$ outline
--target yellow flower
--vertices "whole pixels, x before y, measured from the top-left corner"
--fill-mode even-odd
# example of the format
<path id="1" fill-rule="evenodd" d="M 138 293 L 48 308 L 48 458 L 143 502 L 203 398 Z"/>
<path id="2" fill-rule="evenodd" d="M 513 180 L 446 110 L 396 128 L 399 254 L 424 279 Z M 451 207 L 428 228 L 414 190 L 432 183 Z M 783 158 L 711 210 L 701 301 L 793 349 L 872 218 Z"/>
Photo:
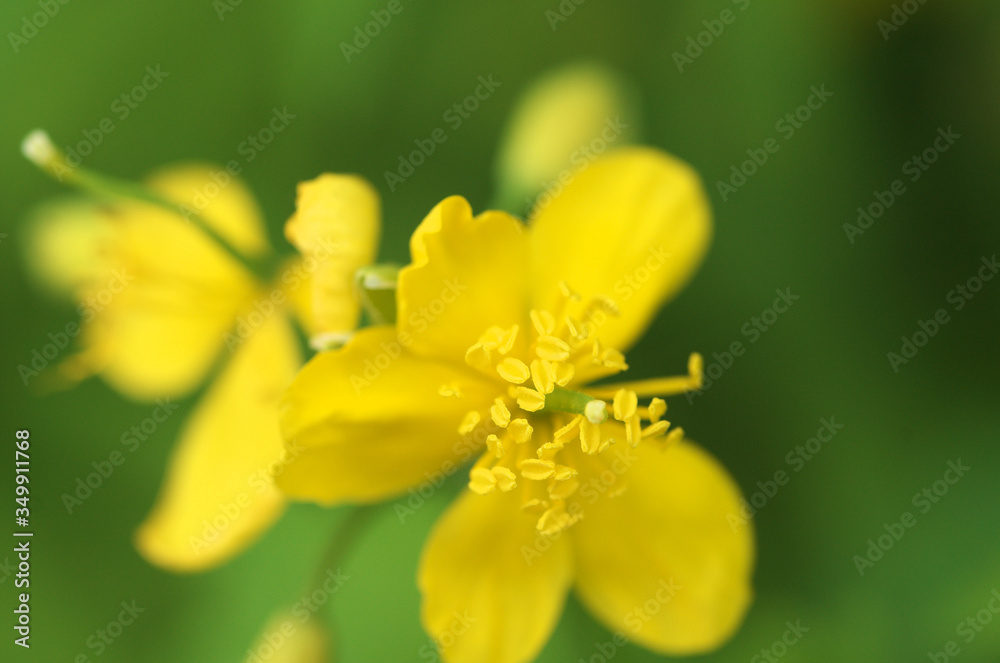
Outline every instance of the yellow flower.
<path id="1" fill-rule="evenodd" d="M 350 290 L 355 270 L 371 261 L 378 238 L 378 197 L 369 185 L 349 176 L 325 176 L 300 186 L 297 215 L 289 222 L 289 236 L 302 256 L 287 262 L 272 280 L 263 280 L 246 266 L 273 257 L 256 203 L 239 179 L 219 180 L 219 170 L 204 166 L 169 168 L 150 177 L 144 190 L 178 206 L 179 211 L 133 198 L 115 197 L 107 204 L 77 201 L 45 207 L 35 225 L 29 260 L 50 285 L 70 290 L 82 317 L 81 351 L 60 366 L 63 376 L 74 381 L 95 373 L 127 397 L 159 402 L 152 416 L 161 422 L 173 408 L 168 399 L 191 393 L 212 374 L 213 380 L 182 429 L 155 506 L 137 531 L 136 546 L 153 563 L 177 571 L 198 571 L 228 560 L 263 533 L 282 514 L 287 500 L 272 481 L 296 453 L 284 447 L 278 425 L 278 401 L 304 360 L 292 321 L 321 337 L 343 337 L 357 325 L 359 311 Z M 58 152 L 44 150 L 38 164 L 52 172 L 86 178 L 66 168 Z M 230 252 L 184 216 L 196 203 L 201 220 L 237 253 Z M 123 453 L 135 452 L 154 431 L 130 431 Z M 310 296 L 315 287 L 326 294 L 323 306 L 311 305 Z M 331 214 L 330 201 L 353 206 L 343 214 Z M 47 137 L 33 133 L 31 139 L 44 145 Z"/>
<path id="2" fill-rule="evenodd" d="M 653 149 L 629 148 L 598 159 L 526 227 L 505 212 L 489 211 L 475 217 L 463 197 L 446 198 L 423 221 L 411 239 L 412 263 L 399 274 L 397 326 L 362 329 L 344 348 L 315 356 L 298 375 L 284 400 L 282 426 L 287 440 L 305 449 L 277 481 L 290 496 L 325 502 L 385 500 L 438 474 L 452 474 L 463 461 L 477 455 L 467 488 L 434 528 L 421 560 L 418 582 L 423 596 L 422 620 L 446 661 L 514 663 L 534 659 L 552 633 L 570 588 L 604 625 L 659 653 L 690 654 L 716 648 L 736 630 L 749 604 L 754 548 L 749 528 L 731 529 L 725 514 L 739 512 L 739 491 L 722 467 L 662 419 L 667 404 L 658 397 L 641 406 L 639 398 L 676 394 L 701 385 L 701 358 L 692 354 L 688 375 L 616 385 L 586 386 L 627 369 L 624 351 L 635 342 L 664 302 L 685 283 L 702 258 L 711 234 L 708 206 L 699 178 L 686 165 Z"/>
<path id="3" fill-rule="evenodd" d="M 274 614 L 257 640 L 247 651 L 246 663 L 325 663 L 329 661 L 330 639 L 319 618 L 311 615 L 303 621 L 302 615 L 287 609 Z"/>

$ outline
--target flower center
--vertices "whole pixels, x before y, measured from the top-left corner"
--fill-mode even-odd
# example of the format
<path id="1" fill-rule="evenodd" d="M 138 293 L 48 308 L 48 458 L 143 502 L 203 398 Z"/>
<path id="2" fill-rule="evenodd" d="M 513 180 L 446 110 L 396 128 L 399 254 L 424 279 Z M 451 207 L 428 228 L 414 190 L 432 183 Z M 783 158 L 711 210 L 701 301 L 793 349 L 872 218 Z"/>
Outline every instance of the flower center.
<path id="1" fill-rule="evenodd" d="M 599 457 L 621 439 L 634 448 L 647 439 L 670 445 L 684 435 L 679 427 L 668 432 L 670 424 L 662 418 L 667 408 L 665 401 L 654 397 L 646 407 L 639 407 L 639 395 L 667 394 L 701 387 L 701 357 L 695 353 L 689 361 L 689 376 L 590 389 L 585 392 L 572 389 L 576 382 L 589 382 L 628 370 L 624 355 L 616 349 L 603 346 L 595 332 L 611 316 L 619 314 L 614 300 L 598 296 L 585 303 L 564 284 L 555 311 L 537 310 L 530 311 L 531 329 L 491 327 L 466 352 L 466 364 L 506 385 L 498 395 L 488 413 L 470 410 L 457 431 L 467 437 L 482 426 L 491 431 L 485 441 L 487 449 L 470 471 L 469 489 L 479 494 L 520 489 L 522 508 L 539 514 L 537 529 L 546 534 L 556 534 L 577 522 L 582 514 L 566 507 L 580 487 L 580 470 L 601 470 L 608 464 Z M 441 386 L 440 395 L 461 397 L 457 388 Z M 623 480 L 612 493 L 624 492 Z"/>

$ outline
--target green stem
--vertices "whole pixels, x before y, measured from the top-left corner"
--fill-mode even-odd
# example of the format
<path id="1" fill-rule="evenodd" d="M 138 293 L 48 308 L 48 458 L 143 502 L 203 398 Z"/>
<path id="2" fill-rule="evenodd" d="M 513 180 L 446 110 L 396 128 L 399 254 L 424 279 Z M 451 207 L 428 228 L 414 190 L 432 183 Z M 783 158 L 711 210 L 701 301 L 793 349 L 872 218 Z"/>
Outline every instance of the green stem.
<path id="1" fill-rule="evenodd" d="M 325 581 L 326 576 L 331 570 L 335 571 L 342 563 L 344 558 L 349 552 L 370 523 L 378 510 L 378 505 L 363 505 L 354 507 L 351 511 L 336 528 L 327 548 L 321 557 L 320 562 L 308 586 L 309 595 L 321 586 Z"/>

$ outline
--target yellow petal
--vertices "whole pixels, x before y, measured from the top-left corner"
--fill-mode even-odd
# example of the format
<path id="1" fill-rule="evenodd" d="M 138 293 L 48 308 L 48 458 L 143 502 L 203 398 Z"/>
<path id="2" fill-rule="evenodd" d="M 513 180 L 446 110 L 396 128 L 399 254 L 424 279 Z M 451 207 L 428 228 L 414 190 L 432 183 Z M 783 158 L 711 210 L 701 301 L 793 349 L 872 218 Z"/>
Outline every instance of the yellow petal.
<path id="1" fill-rule="evenodd" d="M 219 564 L 241 551 L 279 517 L 286 501 L 274 485 L 273 476 L 279 474 L 290 457 L 283 444 L 278 427 L 278 402 L 301 362 L 297 338 L 282 315 L 275 315 L 254 333 L 236 353 L 185 424 L 154 509 L 137 531 L 136 546 L 150 562 L 175 571 L 197 571 Z M 163 406 L 149 415 L 155 419 L 165 416 Z"/>
<path id="2" fill-rule="evenodd" d="M 493 325 L 506 329 L 516 325 L 526 326 L 527 321 L 528 245 L 521 223 L 504 212 L 486 212 L 473 219 L 469 203 L 456 196 L 445 200 L 436 206 L 416 230 L 411 240 L 412 264 L 401 271 L 399 278 L 398 300 L 400 329 L 413 335 L 412 350 L 418 354 L 448 358 L 464 364 L 466 351 Z"/>
<path id="3" fill-rule="evenodd" d="M 71 296 L 102 278 L 106 272 L 101 255 L 113 237 L 112 225 L 106 214 L 92 203 L 79 201 L 51 203 L 40 207 L 32 213 L 32 217 L 27 225 L 26 262 L 32 273 L 40 283 L 54 294 Z"/>
<path id="4" fill-rule="evenodd" d="M 325 174 L 313 180 L 299 183 L 295 213 L 285 225 L 286 238 L 303 254 L 303 269 L 312 276 L 310 330 L 316 334 L 333 334 L 353 331 L 357 327 L 360 307 L 354 292 L 354 277 L 358 269 L 373 262 L 377 251 L 380 232 L 380 203 L 377 192 L 368 182 L 358 176 Z"/>
<path id="5" fill-rule="evenodd" d="M 623 474 L 628 488 L 618 497 L 603 496 L 584 508 L 582 520 L 571 529 L 576 546 L 578 595 L 591 612 L 612 630 L 622 630 L 629 638 L 656 652 L 673 655 L 688 655 L 710 651 L 725 642 L 741 623 L 752 596 L 750 582 L 755 553 L 751 528 L 731 521 L 730 514 L 740 514 L 740 492 L 726 472 L 710 455 L 691 443 L 681 442 L 666 450 L 654 443 L 618 451 L 611 469 Z M 582 485 L 592 479 L 581 476 Z"/>
<path id="6" fill-rule="evenodd" d="M 465 491 L 436 524 L 425 547 L 418 572 L 418 582 L 423 598 L 421 613 L 424 628 L 441 649 L 442 660 L 451 663 L 522 663 L 533 660 L 545 644 L 559 619 L 567 591 L 572 581 L 572 558 L 569 537 L 547 537 L 536 530 L 538 515 L 522 511 L 519 491 L 481 496 Z"/>
<path id="7" fill-rule="evenodd" d="M 155 172 L 147 180 L 148 186 L 190 211 L 199 215 L 237 250 L 248 256 L 258 256 L 270 251 L 263 220 L 260 210 L 253 196 L 243 183 L 218 166 L 198 164 L 168 167 Z"/>
<path id="8" fill-rule="evenodd" d="M 393 328 L 373 327 L 361 330 L 344 348 L 318 354 L 302 369 L 284 398 L 281 427 L 287 441 L 306 448 L 278 479 L 281 487 L 289 496 L 327 503 L 345 500 L 373 501 L 383 499 L 428 480 L 428 474 L 439 472 L 449 475 L 485 445 L 488 434 L 499 430 L 489 418 L 489 409 L 497 394 L 496 382 L 487 381 L 469 369 L 420 358 L 403 349 Z M 477 411 L 483 424 L 465 438 L 457 430 L 470 411 Z M 440 394 L 443 385 L 462 394 L 460 398 Z"/>
<path id="9" fill-rule="evenodd" d="M 64 226 L 86 223 L 74 214 L 101 216 L 100 246 L 90 251 L 89 265 L 78 262 L 63 275 L 64 279 L 78 278 L 75 295 L 82 320 L 82 351 L 68 366 L 76 379 L 98 372 L 114 387 L 129 396 L 150 399 L 184 394 L 194 388 L 213 364 L 240 315 L 249 313 L 258 290 L 253 280 L 239 264 L 179 214 L 139 202 L 122 202 L 115 205 L 66 208 L 67 219 L 51 221 Z M 197 208 L 218 231 L 250 255 L 266 250 L 257 209 L 243 187 L 235 179 L 221 189 L 211 180 L 211 170 L 198 168 L 164 172 L 151 180 L 150 186 L 191 209 Z M 52 256 L 73 254 L 76 235 L 52 232 L 39 234 L 38 252 Z M 215 193 L 214 199 L 198 199 L 203 192 Z"/>
<path id="10" fill-rule="evenodd" d="M 329 659 L 329 637 L 322 625 L 322 618 L 311 614 L 303 621 L 304 612 L 300 603 L 295 610 L 284 610 L 274 615 L 259 636 L 256 642 L 249 650 L 244 663 L 326 663 Z"/>
<path id="11" fill-rule="evenodd" d="M 590 321 L 604 345 L 625 350 L 640 336 L 666 299 L 678 291 L 690 278 L 705 253 L 711 233 L 710 210 L 700 179 L 687 164 L 651 148 L 624 148 L 595 161 L 575 178 L 533 221 L 530 232 L 536 276 L 535 307 L 553 310 L 560 297 L 560 282 L 564 282 L 586 299 L 600 295 L 612 298 L 621 310 L 620 316 L 598 314 Z"/>

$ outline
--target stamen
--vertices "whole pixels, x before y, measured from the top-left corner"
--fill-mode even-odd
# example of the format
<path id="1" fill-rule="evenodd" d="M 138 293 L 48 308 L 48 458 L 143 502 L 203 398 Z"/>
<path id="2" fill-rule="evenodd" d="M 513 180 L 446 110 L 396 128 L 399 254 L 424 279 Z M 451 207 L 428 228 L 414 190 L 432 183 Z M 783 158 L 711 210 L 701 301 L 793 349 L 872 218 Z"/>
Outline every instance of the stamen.
<path id="1" fill-rule="evenodd" d="M 504 448 L 502 442 L 498 436 L 494 434 L 490 434 L 487 438 L 487 450 L 491 453 L 498 459 L 502 459 L 505 454 Z"/>
<path id="2" fill-rule="evenodd" d="M 578 471 L 572 467 L 560 465 L 556 467 L 553 478 L 559 482 L 567 481 L 578 476 Z"/>
<path id="3" fill-rule="evenodd" d="M 460 386 L 456 383 L 451 383 L 449 384 L 441 385 L 438 390 L 439 396 L 461 398 L 462 394 Z"/>
<path id="4" fill-rule="evenodd" d="M 646 428 L 642 432 L 642 438 L 644 439 L 652 437 L 658 437 L 669 428 L 670 422 L 663 420 L 656 422 Z"/>
<path id="5" fill-rule="evenodd" d="M 503 336 L 497 348 L 501 355 L 507 355 L 512 350 L 518 336 L 519 330 L 520 329 L 519 325 L 515 325 L 509 329 L 505 331 Z"/>
<path id="6" fill-rule="evenodd" d="M 467 350 L 465 360 L 468 365 L 481 371 L 486 372 L 492 369 L 492 361 L 491 352 L 486 346 L 481 343 L 476 343 Z"/>
<path id="7" fill-rule="evenodd" d="M 551 335 L 555 327 L 555 320 L 550 312 L 542 310 L 532 310 L 529 315 L 538 336 L 544 336 Z"/>
<path id="8" fill-rule="evenodd" d="M 600 425 L 592 423 L 589 419 L 583 419 L 580 424 L 580 434 L 581 446 L 584 452 L 591 455 L 596 454 L 600 448 L 601 444 L 601 434 Z"/>
<path id="9" fill-rule="evenodd" d="M 584 341 L 588 336 L 589 328 L 585 325 L 581 326 L 580 323 L 568 315 L 564 320 L 571 337 L 577 341 Z"/>
<path id="10" fill-rule="evenodd" d="M 555 385 L 556 371 L 554 363 L 543 360 L 536 359 L 532 361 L 530 369 L 533 382 L 537 391 L 544 394 L 548 394 L 552 392 Z"/>
<path id="11" fill-rule="evenodd" d="M 629 367 L 622 352 L 612 348 L 604 350 L 595 360 L 595 364 L 621 372 L 628 370 Z"/>
<path id="12" fill-rule="evenodd" d="M 652 379 L 604 386 L 588 389 L 589 393 L 596 398 L 613 398 L 620 388 L 633 391 L 641 398 L 656 396 L 674 395 L 701 388 L 702 380 L 702 366 L 703 360 L 699 354 L 693 353 L 689 360 L 689 375 L 682 377 L 656 378 Z"/>
<path id="13" fill-rule="evenodd" d="M 539 531 L 545 534 L 553 535 L 565 529 L 565 522 L 568 516 L 562 503 L 547 510 L 539 519 L 536 526 Z"/>
<path id="14" fill-rule="evenodd" d="M 496 485 L 496 477 L 489 467 L 494 460 L 487 454 L 483 454 L 476 462 L 470 472 L 470 480 L 467 486 L 473 491 L 480 495 L 486 495 L 493 491 Z"/>
<path id="15" fill-rule="evenodd" d="M 521 471 L 522 476 L 528 479 L 541 481 L 549 478 L 553 476 L 555 472 L 555 463 L 552 461 L 533 458 L 528 458 L 518 463 L 518 467 Z"/>
<path id="16" fill-rule="evenodd" d="M 502 328 L 498 326 L 492 326 L 482 336 L 478 342 L 492 349 L 498 348 L 504 341 L 508 333 Z"/>
<path id="17" fill-rule="evenodd" d="M 546 404 L 546 396 L 532 389 L 524 387 L 518 387 L 515 392 L 518 404 L 521 408 L 529 412 L 537 412 L 543 409 Z"/>
<path id="18" fill-rule="evenodd" d="M 689 390 L 701 385 L 703 362 L 698 354 L 689 355 L 688 376 L 656 379 L 596 387 L 582 392 L 567 388 L 575 378 L 577 365 L 586 367 L 588 379 L 628 370 L 624 354 L 614 348 L 603 346 L 593 332 L 600 325 L 599 314 L 618 315 L 617 303 L 607 297 L 595 297 L 579 308 L 580 297 L 561 283 L 561 298 L 554 312 L 533 309 L 529 314 L 534 334 L 512 353 L 520 327 L 491 327 L 466 354 L 467 362 L 510 383 L 489 409 L 489 420 L 501 430 L 486 437 L 486 451 L 470 472 L 469 489 L 481 494 L 519 489 L 522 509 L 540 514 L 537 527 L 540 532 L 559 532 L 579 521 L 582 515 L 569 516 L 567 503 L 581 488 L 578 467 L 597 472 L 607 471 L 607 461 L 597 457 L 623 438 L 633 449 L 646 439 L 660 439 L 665 447 L 682 440 L 683 429 L 670 430 L 670 422 L 663 420 L 668 404 L 661 398 L 652 398 L 647 406 L 640 406 L 640 398 Z M 467 413 L 459 432 L 470 434 L 486 415 L 475 411 Z M 617 477 L 607 494 L 613 497 L 624 493 L 628 486 L 623 477 Z M 441 386 L 442 395 L 458 395 L 458 384 Z M 529 445 L 535 435 L 532 423 L 543 428 L 542 439 Z M 569 315 L 569 305 L 585 315 L 583 323 Z M 578 439 L 582 455 L 566 444 Z M 528 481 L 518 488 L 518 475 Z M 604 426 L 611 415 L 617 423 Z"/>
<path id="19" fill-rule="evenodd" d="M 507 428 L 511 421 L 511 415 L 509 410 L 503 400 L 498 397 L 491 409 L 491 419 L 499 428 Z"/>
<path id="20" fill-rule="evenodd" d="M 572 480 L 558 481 L 549 485 L 548 490 L 550 498 L 554 500 L 563 500 L 574 494 L 580 488 L 580 482 L 573 478 Z"/>
<path id="21" fill-rule="evenodd" d="M 654 424 L 660 421 L 660 420 L 667 410 L 667 404 L 663 399 L 657 398 L 653 398 L 648 408 L 649 420 Z"/>
<path id="22" fill-rule="evenodd" d="M 565 363 L 561 363 L 556 365 L 555 372 L 555 382 L 560 386 L 565 387 L 575 378 L 576 370 L 574 364 Z"/>
<path id="23" fill-rule="evenodd" d="M 507 467 L 495 467 L 491 470 L 495 477 L 498 486 L 502 492 L 509 492 L 517 487 L 516 477 L 515 473 Z"/>
<path id="24" fill-rule="evenodd" d="M 508 432 L 517 444 L 524 444 L 530 441 L 533 435 L 533 429 L 526 419 L 520 418 L 511 421 L 508 427 Z"/>
<path id="25" fill-rule="evenodd" d="M 495 489 L 497 482 L 497 477 L 490 469 L 476 467 L 470 471 L 470 480 L 468 486 L 470 490 L 480 495 L 487 495 Z"/>
<path id="26" fill-rule="evenodd" d="M 613 404 L 614 416 L 616 420 L 624 422 L 629 420 L 636 416 L 636 412 L 638 404 L 637 394 L 633 391 L 621 389 L 615 394 Z"/>
<path id="27" fill-rule="evenodd" d="M 538 338 L 536 342 L 536 353 L 539 358 L 554 362 L 561 362 L 569 359 L 571 349 L 567 343 L 558 337 L 545 335 Z"/>
<path id="28" fill-rule="evenodd" d="M 626 435 L 626 440 L 632 448 L 636 448 L 641 440 L 642 438 L 642 433 L 641 422 L 638 416 L 634 416 L 625 423 Z"/>
<path id="29" fill-rule="evenodd" d="M 477 425 L 481 422 L 481 414 L 477 411 L 470 411 L 464 418 L 458 430 L 459 433 L 463 435 L 471 434 L 475 429 Z"/>
<path id="30" fill-rule="evenodd" d="M 670 432 L 666 437 L 664 441 L 664 446 L 671 446 L 679 442 L 683 439 L 684 435 L 684 431 L 682 427 L 677 427 Z"/>
<path id="31" fill-rule="evenodd" d="M 543 513 L 536 526 L 539 531 L 550 536 L 555 535 L 567 529 L 580 520 L 583 514 L 577 514 L 572 516 L 566 512 L 565 503 L 561 500 L 556 500 L 551 507 Z"/>
<path id="32" fill-rule="evenodd" d="M 576 434 L 579 426 L 584 417 L 578 416 L 573 418 L 570 422 L 555 432 L 553 441 L 561 446 L 567 441 L 573 438 Z"/>
<path id="33" fill-rule="evenodd" d="M 528 380 L 531 375 L 530 368 L 520 360 L 512 357 L 506 357 L 497 367 L 497 373 L 505 380 L 513 384 L 522 384 Z"/>

